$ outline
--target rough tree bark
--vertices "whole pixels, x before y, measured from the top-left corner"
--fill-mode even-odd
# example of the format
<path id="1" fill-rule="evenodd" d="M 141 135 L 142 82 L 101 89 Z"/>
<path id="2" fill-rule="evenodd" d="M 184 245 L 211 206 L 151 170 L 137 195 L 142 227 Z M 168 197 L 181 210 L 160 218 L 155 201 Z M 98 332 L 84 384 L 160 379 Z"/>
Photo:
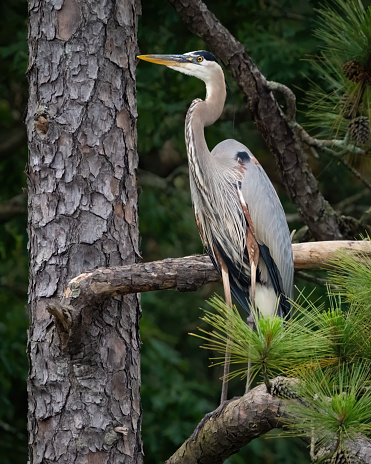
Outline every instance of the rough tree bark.
<path id="1" fill-rule="evenodd" d="M 234 399 L 206 416 L 197 427 L 193 433 L 173 455 L 167 460 L 165 464 L 222 464 L 228 457 L 237 452 L 244 446 L 256 438 L 275 428 L 282 428 L 282 419 L 290 418 L 290 413 L 287 408 L 289 401 L 298 401 L 294 399 L 288 400 L 272 396 L 267 393 L 265 385 L 260 385 L 240 398 Z M 352 459 L 352 464 L 371 464 L 371 441 L 364 436 L 360 435 L 354 440 L 346 440 L 347 450 Z M 296 379 L 286 379 L 281 377 L 272 380 L 273 385 L 278 382 L 286 381 L 287 384 L 294 383 Z M 331 453 L 331 449 L 323 449 L 321 455 Z"/>
<path id="2" fill-rule="evenodd" d="M 364 232 L 365 228 L 359 230 L 359 224 L 352 218 L 340 217 L 325 199 L 319 189 L 318 184 L 308 164 L 307 155 L 301 144 L 297 139 L 290 126 L 289 121 L 278 104 L 266 80 L 247 53 L 245 49 L 208 9 L 201 0 L 169 0 L 189 29 L 204 40 L 222 61 L 233 77 L 246 97 L 249 109 L 259 131 L 275 158 L 284 183 L 291 197 L 296 204 L 305 222 L 314 238 L 318 240 L 339 240 L 343 238 L 354 239 L 356 234 Z"/>
<path id="3" fill-rule="evenodd" d="M 140 299 L 135 294 L 109 300 L 81 318 L 80 338 L 63 349 L 54 319 L 46 309 L 50 298 L 62 294 L 68 280 L 84 271 L 100 266 L 113 266 L 135 263 L 138 256 L 138 229 L 136 171 L 137 165 L 136 136 L 135 62 L 137 50 L 137 17 L 140 8 L 139 0 L 120 2 L 113 0 L 29 0 L 29 70 L 30 96 L 27 118 L 29 153 L 28 171 L 30 280 L 29 292 L 30 320 L 28 351 L 30 366 L 28 385 L 29 399 L 29 463 L 142 463 L 142 447 L 140 435 L 141 414 L 139 401 L 140 369 L 138 324 L 140 313 Z"/>

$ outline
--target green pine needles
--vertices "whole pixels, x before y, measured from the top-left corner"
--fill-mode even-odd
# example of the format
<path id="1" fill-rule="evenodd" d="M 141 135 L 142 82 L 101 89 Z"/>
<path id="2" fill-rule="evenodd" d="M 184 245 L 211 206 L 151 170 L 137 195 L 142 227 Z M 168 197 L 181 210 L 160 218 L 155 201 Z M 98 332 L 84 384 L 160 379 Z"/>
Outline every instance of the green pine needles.
<path id="1" fill-rule="evenodd" d="M 229 378 L 233 378 L 237 376 L 245 377 L 249 360 L 251 364 L 251 370 L 250 374 L 251 382 L 259 373 L 270 390 L 268 378 L 283 373 L 287 375 L 300 366 L 313 364 L 313 354 L 315 353 L 315 359 L 324 358 L 331 350 L 326 330 L 317 327 L 316 321 L 311 317 L 305 319 L 296 317 L 285 324 L 279 316 L 267 317 L 259 317 L 253 307 L 251 309 L 255 322 L 255 329 L 250 328 L 240 315 L 236 307 L 230 309 L 219 296 L 215 296 L 208 302 L 215 311 L 206 311 L 202 320 L 214 328 L 211 332 L 199 329 L 203 335 L 195 335 L 207 341 L 203 348 L 212 350 L 221 355 L 213 359 L 215 365 L 222 364 L 227 345 L 231 356 L 231 366 L 238 365 L 237 369 L 232 369 Z"/>
<path id="2" fill-rule="evenodd" d="M 223 364 L 226 347 L 231 355 L 231 371 L 228 378 L 245 377 L 249 359 L 251 363 L 250 378 L 264 381 L 270 393 L 271 379 L 278 374 L 299 379 L 291 386 L 294 390 L 292 397 L 298 397 L 299 401 L 291 401 L 288 407 L 291 419 L 286 421 L 287 433 L 312 437 L 317 445 L 336 444 L 336 451 L 346 453 L 345 439 L 354 438 L 358 432 L 371 436 L 371 258 L 365 254 L 353 254 L 341 250 L 332 261 L 329 275 L 331 283 L 327 289 L 327 303 L 312 302 L 310 294 L 307 298 L 302 291 L 293 306 L 292 317 L 285 322 L 276 316 L 268 317 L 260 316 L 252 309 L 256 327 L 253 331 L 235 308 L 231 309 L 216 295 L 209 302 L 212 310 L 206 310 L 202 320 L 212 327 L 211 331 L 201 329 L 197 336 L 205 341 L 203 348 L 211 349 L 217 354 L 212 363 Z"/>
<path id="3" fill-rule="evenodd" d="M 371 435 L 371 390 L 369 386 L 370 374 L 370 364 L 351 365 L 342 365 L 335 374 L 332 369 L 323 369 L 319 367 L 311 371 L 302 370 L 300 374 L 300 381 L 297 385 L 296 393 L 302 402 L 293 402 L 288 406 L 292 419 L 284 421 L 288 429 L 287 434 L 300 435 L 308 437 L 315 435 L 315 444 L 320 447 L 325 446 L 332 442 L 336 441 L 336 449 L 345 449 L 345 439 L 353 439 L 360 433 L 367 435 Z"/>
<path id="4" fill-rule="evenodd" d="M 319 27 L 314 33 L 323 43 L 323 47 L 317 59 L 313 60 L 313 64 L 322 77 L 321 84 L 312 82 L 312 88 L 307 94 L 309 126 L 315 128 L 321 128 L 321 135 L 327 137 L 343 138 L 348 142 L 367 149 L 370 144 L 371 90 L 371 7 L 365 8 L 360 0 L 333 0 L 317 11 L 319 16 Z"/>

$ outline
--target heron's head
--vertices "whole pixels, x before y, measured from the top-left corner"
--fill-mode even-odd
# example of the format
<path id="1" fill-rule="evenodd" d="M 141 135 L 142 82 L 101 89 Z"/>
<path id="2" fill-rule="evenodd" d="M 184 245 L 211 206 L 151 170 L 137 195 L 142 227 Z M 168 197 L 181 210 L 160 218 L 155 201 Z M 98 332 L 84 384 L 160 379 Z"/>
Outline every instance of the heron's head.
<path id="1" fill-rule="evenodd" d="M 202 51 L 196 51 L 190 52 L 180 55 L 138 55 L 139 59 L 159 64 L 164 65 L 170 68 L 188 75 L 196 77 L 202 80 L 206 83 L 212 81 L 216 74 L 220 74 L 222 70 L 215 57 L 209 52 L 201 50 Z"/>

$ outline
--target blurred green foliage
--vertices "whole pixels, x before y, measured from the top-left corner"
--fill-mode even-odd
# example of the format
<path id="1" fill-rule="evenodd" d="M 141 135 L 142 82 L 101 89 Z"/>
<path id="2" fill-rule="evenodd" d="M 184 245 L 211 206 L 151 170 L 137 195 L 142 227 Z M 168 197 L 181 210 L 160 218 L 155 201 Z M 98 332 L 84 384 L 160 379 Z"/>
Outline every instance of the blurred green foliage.
<path id="1" fill-rule="evenodd" d="M 27 366 L 26 350 L 28 318 L 26 313 L 27 293 L 27 237 L 26 233 L 27 221 L 25 213 L 5 223 L 0 223 L 0 398 L 0 462 L 6 464 L 26 463 L 27 444 L 26 427 L 27 411 L 26 388 Z M 25 186 L 25 177 L 24 173 L 27 151 L 25 140 L 25 128 L 22 120 L 27 98 L 27 86 L 25 74 L 27 66 L 27 3 L 23 0 L 12 0 L 12 2 L 2 2 L 0 6 L 0 177 L 0 203 L 20 194 Z M 13 139 L 15 143 L 8 145 L 9 139 Z"/>
<path id="2" fill-rule="evenodd" d="M 143 316 L 141 320 L 143 436 L 146 463 L 159 463 L 168 458 L 191 432 L 202 417 L 217 406 L 220 393 L 220 370 L 208 368 L 208 353 L 198 348 L 198 341 L 187 335 L 201 323 L 199 308 L 213 291 L 222 291 L 216 286 L 208 286 L 193 294 L 158 292 L 142 295 Z M 205 94 L 203 83 L 160 66 L 141 62 L 137 69 L 139 177 L 140 194 L 140 227 L 143 257 L 146 261 L 203 252 L 194 219 L 189 190 L 183 126 L 187 108 L 192 100 Z M 18 464 L 26 462 L 26 389 L 27 361 L 25 352 L 27 323 L 26 304 L 27 272 L 26 217 L 18 216 L 0 226 L 0 463 Z M 246 46 L 253 59 L 269 79 L 280 81 L 295 89 L 299 101 L 305 96 L 308 79 L 316 80 L 317 74 L 306 57 L 317 53 L 319 42 L 312 34 L 315 24 L 314 8 L 320 6 L 317 0 L 216 0 L 208 5 L 227 28 Z M 14 0 L 0 4 L 0 204 L 22 193 L 25 183 L 24 170 L 27 152 L 23 122 L 27 96 L 27 85 L 25 74 L 27 63 L 26 25 L 27 5 L 25 0 Z M 234 138 L 249 146 L 259 159 L 276 187 L 288 213 L 296 213 L 296 209 L 282 188 L 275 163 L 263 144 L 247 113 L 243 99 L 231 78 L 226 74 L 229 90 L 225 112 L 220 121 L 208 129 L 206 135 L 210 147 L 227 138 Z M 207 48 L 203 41 L 190 33 L 168 3 L 146 0 L 142 4 L 143 13 L 139 21 L 139 43 L 141 53 L 178 53 Z M 246 462 L 247 454 L 251 463 L 276 463 L 289 464 L 309 462 L 307 450 L 300 441 L 285 439 L 267 440 L 263 438 L 255 441 L 227 462 L 235 464 Z M 361 191 L 361 185 L 341 166 L 326 155 L 311 162 L 325 196 L 334 204 Z M 358 217 L 371 197 L 363 195 L 359 200 L 346 206 L 354 216 Z M 240 382 L 231 381 L 231 395 L 240 395 L 245 387 Z M 290 223 L 290 229 L 301 227 L 300 219 Z M 9 141 L 13 135 L 15 141 L 9 146 Z"/>

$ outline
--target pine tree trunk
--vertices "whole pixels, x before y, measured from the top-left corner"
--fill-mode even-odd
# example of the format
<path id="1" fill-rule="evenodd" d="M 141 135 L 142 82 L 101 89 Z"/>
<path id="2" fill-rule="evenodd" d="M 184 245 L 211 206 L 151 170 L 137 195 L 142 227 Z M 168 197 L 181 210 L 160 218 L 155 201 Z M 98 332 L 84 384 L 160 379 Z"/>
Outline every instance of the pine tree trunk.
<path id="1" fill-rule="evenodd" d="M 137 165 L 136 134 L 135 64 L 137 48 L 137 16 L 140 12 L 139 0 L 116 2 L 112 0 L 29 0 L 29 37 L 30 57 L 29 68 L 30 96 L 27 119 L 29 150 L 28 178 L 29 214 L 30 285 L 29 289 L 30 323 L 28 350 L 30 368 L 28 384 L 29 402 L 30 464 L 45 463 L 142 463 L 142 447 L 140 433 L 141 414 L 139 396 L 140 377 L 139 334 L 140 301 L 136 294 L 113 299 L 81 317 L 81 342 L 63 349 L 55 321 L 46 309 L 51 297 L 60 297 L 68 280 L 84 271 L 101 266 L 113 266 L 134 263 L 139 255 L 136 172 Z"/>

